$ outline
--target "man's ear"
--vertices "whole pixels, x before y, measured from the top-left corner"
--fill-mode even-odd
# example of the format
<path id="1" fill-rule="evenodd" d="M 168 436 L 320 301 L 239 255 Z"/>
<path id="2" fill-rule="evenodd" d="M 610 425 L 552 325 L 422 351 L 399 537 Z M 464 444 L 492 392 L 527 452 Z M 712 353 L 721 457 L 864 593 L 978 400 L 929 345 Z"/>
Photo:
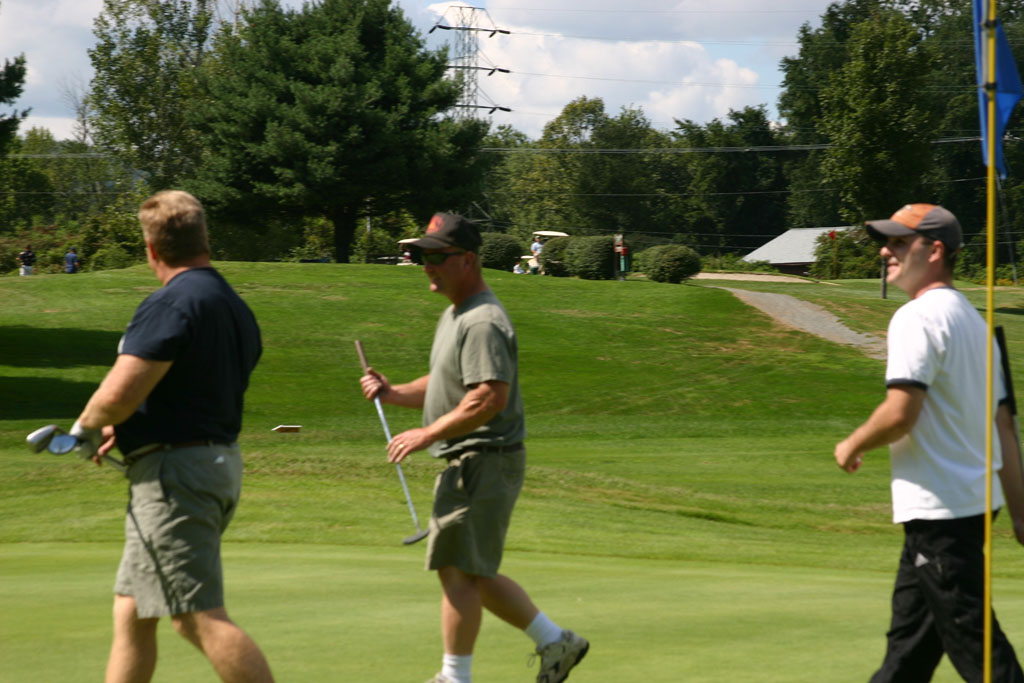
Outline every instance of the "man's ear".
<path id="1" fill-rule="evenodd" d="M 944 242 L 937 240 L 933 240 L 930 245 L 929 256 L 928 255 L 929 261 L 933 261 L 944 262 L 946 246 Z"/>
<path id="2" fill-rule="evenodd" d="M 159 259 L 153 243 L 148 240 L 144 240 L 146 245 L 147 253 L 151 260 L 158 261 Z"/>

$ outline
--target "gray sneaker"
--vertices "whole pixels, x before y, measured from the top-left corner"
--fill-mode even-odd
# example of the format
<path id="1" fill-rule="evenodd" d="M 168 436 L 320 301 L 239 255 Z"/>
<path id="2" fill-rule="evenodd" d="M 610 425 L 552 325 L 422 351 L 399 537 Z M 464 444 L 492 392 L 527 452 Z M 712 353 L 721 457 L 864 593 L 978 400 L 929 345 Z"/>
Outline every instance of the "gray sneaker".
<path id="1" fill-rule="evenodd" d="M 559 683 L 567 678 L 570 672 L 583 658 L 587 654 L 589 647 L 589 642 L 584 638 L 568 630 L 562 630 L 561 639 L 536 650 L 536 655 L 540 656 L 541 660 L 540 670 L 537 677 L 537 683 Z"/>

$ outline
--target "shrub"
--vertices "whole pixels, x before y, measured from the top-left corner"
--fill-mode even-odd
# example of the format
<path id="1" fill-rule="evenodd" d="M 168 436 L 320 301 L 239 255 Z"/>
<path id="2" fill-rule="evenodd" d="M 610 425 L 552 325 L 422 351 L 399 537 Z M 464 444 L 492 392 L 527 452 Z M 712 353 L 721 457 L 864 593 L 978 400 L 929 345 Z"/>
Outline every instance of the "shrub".
<path id="1" fill-rule="evenodd" d="M 658 282 L 679 283 L 700 272 L 701 268 L 701 261 L 699 255 L 692 249 L 686 246 L 669 244 L 652 247 L 644 252 L 644 256 L 641 260 L 644 274 L 651 280 Z"/>
<path id="2" fill-rule="evenodd" d="M 482 242 L 479 252 L 482 267 L 507 271 L 511 271 L 524 253 L 523 247 L 515 237 L 503 233 L 485 232 L 481 234 Z"/>
<path id="3" fill-rule="evenodd" d="M 707 255 L 701 257 L 703 271 L 713 270 L 718 271 L 759 272 L 778 274 L 778 271 L 767 261 L 757 261 L 749 262 L 742 259 L 739 255 L 731 253 Z"/>
<path id="4" fill-rule="evenodd" d="M 877 278 L 880 273 L 879 245 L 870 238 L 863 226 L 837 230 L 819 235 L 816 241 L 815 252 L 815 261 L 808 271 L 811 276 L 820 279 L 846 279 Z"/>
<path id="5" fill-rule="evenodd" d="M 127 250 L 116 245 L 99 248 L 90 258 L 88 270 L 95 270 L 118 269 L 126 268 L 138 263 L 143 262 L 141 258 L 128 252 Z"/>
<path id="6" fill-rule="evenodd" d="M 379 263 L 378 258 L 384 256 L 393 256 L 397 258 L 401 251 L 398 241 L 393 235 L 383 230 L 371 230 L 373 231 L 358 230 L 357 235 L 352 243 L 351 262 L 356 263 Z M 297 260 L 308 259 L 319 259 L 325 256 L 329 256 L 333 245 L 324 243 L 323 248 L 310 250 L 308 240 L 306 249 L 293 250 L 292 256 Z"/>
<path id="7" fill-rule="evenodd" d="M 557 277 L 566 277 L 570 274 L 565 261 L 567 248 L 571 241 L 571 237 L 555 237 L 546 241 L 540 255 L 540 261 L 544 274 Z"/>
<path id="8" fill-rule="evenodd" d="M 614 278 L 614 265 L 613 260 L 615 256 L 613 238 L 609 236 L 588 236 L 573 238 L 567 247 L 565 260 L 570 274 L 585 279 L 593 280 L 610 279 Z"/>
<path id="9" fill-rule="evenodd" d="M 413 237 L 422 237 L 422 228 L 414 217 L 404 210 L 400 210 L 372 218 L 372 231 L 358 230 L 352 242 L 351 263 L 392 263 L 397 261 L 403 250 L 398 240 Z M 321 257 L 330 255 L 333 250 L 333 228 L 328 223 L 327 230 L 318 238 L 307 230 L 306 243 L 312 245 L 314 238 L 324 245 L 321 249 Z M 392 257 L 381 262 L 380 257 Z M 314 256 L 301 258 L 317 258 Z"/>

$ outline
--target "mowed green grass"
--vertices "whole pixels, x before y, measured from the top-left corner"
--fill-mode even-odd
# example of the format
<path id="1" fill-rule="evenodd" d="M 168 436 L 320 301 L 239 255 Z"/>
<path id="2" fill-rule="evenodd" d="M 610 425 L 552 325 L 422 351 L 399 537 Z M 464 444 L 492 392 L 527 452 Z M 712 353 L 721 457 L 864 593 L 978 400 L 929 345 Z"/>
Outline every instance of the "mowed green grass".
<path id="1" fill-rule="evenodd" d="M 864 681 L 880 660 L 900 533 L 889 521 L 888 456 L 878 450 L 855 477 L 837 471 L 831 446 L 868 415 L 883 394 L 883 362 L 776 324 L 709 282 L 678 286 L 639 282 L 588 282 L 486 273 L 517 325 L 529 435 L 528 479 L 509 535 L 505 566 L 556 620 L 589 636 L 595 645 L 573 681 Z M 225 543 L 229 610 L 263 645 L 280 680 L 422 680 L 436 671 L 440 658 L 437 579 L 422 569 L 422 548 L 399 545 L 413 527 L 393 468 L 383 461 L 384 438 L 374 409 L 360 397 L 354 339 L 362 339 L 371 364 L 398 382 L 425 373 L 434 323 L 447 301 L 429 292 L 420 269 L 349 265 L 223 263 L 220 269 L 250 303 L 263 328 L 265 352 L 247 396 L 243 444 L 247 465 L 243 501 Z M 122 531 L 125 482 L 114 473 L 56 456 L 27 454 L 24 434 L 45 423 L 70 424 L 115 357 L 117 341 L 138 302 L 158 284 L 141 268 L 87 274 L 0 280 L 0 600 L 0 679 L 52 681 L 98 678 L 108 647 L 110 592 Z M 822 304 L 859 330 L 880 333 L 903 295 L 880 301 L 876 282 L 790 285 L 733 282 L 728 285 L 783 292 Z M 1024 643 L 1024 559 L 1001 518 L 996 529 L 996 608 L 1012 640 Z M 477 681 L 528 680 L 525 637 L 487 618 L 474 663 Z M 213 680 L 206 662 L 164 627 L 158 681 Z M 436 463 L 420 453 L 404 466 L 421 518 L 427 518 Z M 1020 377 L 1021 294 L 999 292 L 997 320 L 1007 328 Z M 393 432 L 418 425 L 418 414 L 386 407 Z M 301 434 L 271 433 L 281 423 L 304 425 Z M 936 680 L 958 680 L 946 663 Z M 979 305 L 984 292 L 969 291 Z"/>

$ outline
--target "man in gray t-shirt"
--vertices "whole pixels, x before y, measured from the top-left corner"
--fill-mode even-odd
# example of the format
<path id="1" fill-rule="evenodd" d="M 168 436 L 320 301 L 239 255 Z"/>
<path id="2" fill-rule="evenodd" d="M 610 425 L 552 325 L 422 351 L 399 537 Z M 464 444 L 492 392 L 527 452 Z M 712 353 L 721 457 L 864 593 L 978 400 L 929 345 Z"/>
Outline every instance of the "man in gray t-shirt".
<path id="1" fill-rule="evenodd" d="M 525 470 L 525 429 L 518 380 L 516 335 L 506 311 L 483 279 L 478 251 L 482 240 L 475 225 L 457 214 L 439 213 L 432 218 L 424 237 L 411 243 L 420 250 L 432 291 L 445 295 L 451 302 L 438 323 L 431 352 L 429 373 L 408 383 L 395 385 L 371 368 L 360 380 L 366 399 L 380 398 L 382 402 L 423 410 L 423 426 L 396 435 L 388 445 L 388 462 L 399 463 L 414 451 L 427 450 L 448 464 L 438 476 L 427 551 L 427 568 L 438 572 L 443 591 L 441 622 L 445 652 L 441 670 L 431 681 L 438 683 L 469 683 L 473 650 L 484 607 L 534 639 L 541 662 L 537 683 L 555 683 L 564 680 L 590 647 L 586 639 L 561 628 L 535 606 L 525 591 L 510 578 L 498 573 L 506 533 Z"/>
<path id="2" fill-rule="evenodd" d="M 487 290 L 471 296 L 457 307 L 453 305 L 445 311 L 438 322 L 430 359 L 430 376 L 423 407 L 423 425 L 428 426 L 456 408 L 465 396 L 467 386 L 492 381 L 500 382 L 508 386 L 508 398 L 503 409 L 487 422 L 467 433 L 433 443 L 428 450 L 436 457 L 446 457 L 470 446 L 506 446 L 520 444 L 525 436 L 524 413 L 518 384 L 516 339 L 514 329 L 505 310 L 493 292 Z"/>

